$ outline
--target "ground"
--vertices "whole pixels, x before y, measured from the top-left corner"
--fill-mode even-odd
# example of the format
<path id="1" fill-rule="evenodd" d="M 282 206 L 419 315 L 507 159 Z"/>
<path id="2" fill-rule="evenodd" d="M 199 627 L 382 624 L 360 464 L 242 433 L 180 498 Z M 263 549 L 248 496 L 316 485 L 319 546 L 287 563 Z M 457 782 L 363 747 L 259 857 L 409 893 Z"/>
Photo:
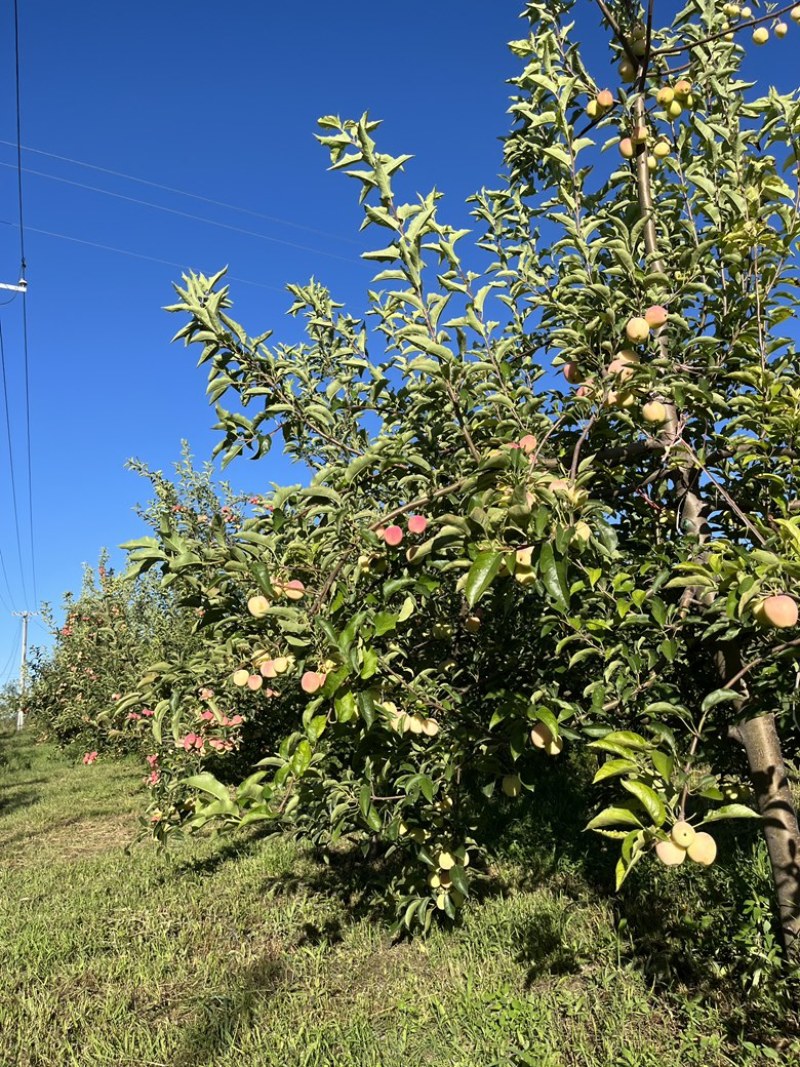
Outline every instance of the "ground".
<path id="1" fill-rule="evenodd" d="M 91 767 L 39 744 L 31 736 L 0 740 L 0 1067 L 381 1067 L 674 1067 L 766 1064 L 800 1057 L 800 1043 L 788 1034 L 763 1044 L 735 1033 L 723 1002 L 679 987 L 661 988 L 626 946 L 609 897 L 591 893 L 572 879 L 536 874 L 511 857 L 494 871 L 497 890 L 469 907 L 458 930 L 393 944 L 382 917 L 371 913 L 352 863 L 327 865 L 290 839 L 243 836 L 232 841 L 207 836 L 168 856 L 136 838 L 145 795 L 138 763 L 100 760 Z"/>

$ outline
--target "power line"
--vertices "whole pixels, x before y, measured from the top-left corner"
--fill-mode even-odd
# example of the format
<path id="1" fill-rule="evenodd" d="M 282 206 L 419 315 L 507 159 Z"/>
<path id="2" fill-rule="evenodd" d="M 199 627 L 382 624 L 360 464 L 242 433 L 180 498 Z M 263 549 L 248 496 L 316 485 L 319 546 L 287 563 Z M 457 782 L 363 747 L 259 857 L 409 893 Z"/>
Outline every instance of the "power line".
<path id="1" fill-rule="evenodd" d="M 34 526 L 33 511 L 33 494 L 31 433 L 29 370 L 28 326 L 27 311 L 27 293 L 23 293 L 22 304 L 25 408 L 26 428 L 27 473 L 28 493 L 28 515 L 29 523 L 31 574 L 34 598 L 34 604 L 38 604 Z"/>
<path id="2" fill-rule="evenodd" d="M 6 662 L 0 674 L 0 686 L 5 685 L 10 679 L 12 666 L 12 662 L 16 652 L 16 647 L 12 645 L 12 647 Z"/>
<path id="3" fill-rule="evenodd" d="M 17 545 L 19 564 L 23 591 L 26 601 L 28 596 L 25 584 L 21 545 L 17 499 L 15 469 L 13 453 L 8 392 L 2 323 L 0 320 L 0 363 L 6 420 L 8 453 L 11 481 L 13 514 Z M 11 593 L 4 562 L 2 569 L 10 597 Z"/>
<path id="4" fill-rule="evenodd" d="M 16 139 L 18 187 L 18 206 L 19 204 L 21 279 L 25 278 L 26 267 L 24 237 L 23 212 L 22 156 L 21 137 L 20 75 L 19 21 L 18 0 L 14 0 L 15 63 L 15 69 Z"/>
<path id="5" fill-rule="evenodd" d="M 23 290 L 22 309 L 23 337 L 23 356 L 25 411 L 29 524 L 31 569 L 34 599 L 37 603 L 34 524 L 33 519 L 33 495 L 30 402 L 29 349 L 27 307 L 27 292 Z M 20 285 L 24 283 L 26 277 L 25 234 L 23 200 L 21 114 L 19 25 L 19 7 L 18 0 L 14 0 L 15 60 L 15 99 L 17 150 L 17 174 L 20 250 Z"/>
<path id="6" fill-rule="evenodd" d="M 27 233 L 34 233 L 83 245 L 164 265 L 175 267 L 183 271 L 190 269 L 185 262 L 170 261 L 160 258 L 76 237 L 34 227 L 26 226 Z M 271 285 L 231 275 L 226 275 L 227 280 L 258 287 L 285 294 L 286 288 Z M 0 223 L 13 227 L 17 225 L 6 220 L 0 219 Z"/>
<path id="7" fill-rule="evenodd" d="M 178 195 L 188 197 L 209 204 L 271 222 L 357 246 L 358 242 L 350 238 L 294 222 L 289 220 L 218 200 L 108 168 L 27 146 L 22 146 L 23 150 L 53 159 L 72 164 Z M 0 139 L 0 144 L 13 147 L 13 143 Z"/>
<path id="8" fill-rule="evenodd" d="M 258 232 L 211 219 L 191 213 L 90 185 L 29 168 L 22 168 L 26 173 L 64 184 L 104 195 L 187 219 L 284 246 L 349 263 L 355 263 L 357 260 L 313 247 L 274 237 Z M 12 169 L 15 165 L 0 161 L 0 166 Z"/>

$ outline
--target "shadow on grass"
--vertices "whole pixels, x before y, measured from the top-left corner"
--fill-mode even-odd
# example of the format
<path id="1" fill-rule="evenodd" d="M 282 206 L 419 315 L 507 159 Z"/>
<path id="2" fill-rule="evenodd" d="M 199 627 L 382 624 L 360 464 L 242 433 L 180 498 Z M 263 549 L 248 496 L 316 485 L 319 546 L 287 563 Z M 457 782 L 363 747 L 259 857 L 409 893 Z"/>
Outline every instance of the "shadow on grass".
<path id="1" fill-rule="evenodd" d="M 762 1041 L 778 1051 L 786 1041 L 800 1039 L 797 982 L 781 974 L 774 916 L 773 891 L 769 871 L 759 859 L 760 827 L 719 823 L 713 830 L 719 846 L 719 861 L 708 869 L 689 864 L 670 870 L 648 859 L 636 868 L 618 894 L 614 889 L 614 872 L 619 845 L 583 829 L 598 807 L 597 791 L 591 787 L 591 768 L 578 758 L 537 768 L 535 788 L 527 805 L 511 800 L 488 807 L 481 832 L 483 839 L 496 842 L 494 852 L 504 876 L 503 860 L 513 863 L 505 889 L 545 887 L 568 898 L 611 907 L 620 956 L 629 961 L 663 995 L 672 996 L 677 988 L 692 996 L 714 1001 L 720 1008 L 721 1022 L 733 1047 L 743 1040 Z M 518 961 L 529 967 L 528 983 L 545 973 L 564 974 L 580 968 L 562 919 L 556 914 L 536 914 L 518 934 Z"/>
<path id="2" fill-rule="evenodd" d="M 266 877 L 261 884 L 262 891 L 269 897 L 294 895 L 301 892 L 327 898 L 338 905 L 341 914 L 333 919 L 329 919 L 321 926 L 305 923 L 300 944 L 311 945 L 332 944 L 342 940 L 345 926 L 366 919 L 388 926 L 395 917 L 394 908 L 384 899 L 382 890 L 401 869 L 399 856 L 387 858 L 381 855 L 365 856 L 359 847 L 342 846 L 332 850 L 316 849 L 297 862 L 293 871 Z"/>
<path id="3" fill-rule="evenodd" d="M 171 1060 L 171 1067 L 201 1067 L 213 1063 L 233 1045 L 245 1027 L 251 1024 L 264 998 L 277 994 L 287 979 L 287 970 L 284 964 L 271 954 L 239 972 L 232 975 L 226 989 L 218 994 L 211 994 L 204 998 L 202 1006 L 197 1011 L 195 1020 L 183 1032 L 175 1058 Z"/>
<path id="4" fill-rule="evenodd" d="M 29 806 L 40 799 L 40 793 L 33 791 L 18 790 L 15 785 L 14 790 L 7 795 L 0 794 L 0 818 L 9 815 L 18 810 Z"/>
<path id="5" fill-rule="evenodd" d="M 247 857 L 261 847 L 265 839 L 275 835 L 273 831 L 256 827 L 222 845 L 217 845 L 212 854 L 204 857 L 175 858 L 172 870 L 178 876 L 188 874 L 209 875 L 213 874 L 226 864 Z"/>
<path id="6" fill-rule="evenodd" d="M 75 816 L 54 820 L 37 830 L 26 828 L 17 833 L 3 839 L 2 844 L 3 848 L 19 843 L 32 841 L 39 838 L 56 837 L 61 833 L 68 831 L 94 819 L 109 819 L 110 813 L 108 809 L 83 811 Z M 34 795 L 34 799 L 40 798 Z M 1 809 L 0 814 L 4 814 Z"/>

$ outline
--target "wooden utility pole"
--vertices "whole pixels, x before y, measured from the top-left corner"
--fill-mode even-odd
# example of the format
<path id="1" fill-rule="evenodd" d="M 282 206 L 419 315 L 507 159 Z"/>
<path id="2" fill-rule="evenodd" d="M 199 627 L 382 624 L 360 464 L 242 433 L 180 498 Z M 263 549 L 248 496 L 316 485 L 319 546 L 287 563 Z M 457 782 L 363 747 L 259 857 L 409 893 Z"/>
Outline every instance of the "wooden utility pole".
<path id="1" fill-rule="evenodd" d="M 22 618 L 22 633 L 21 652 L 19 685 L 20 701 L 17 715 L 16 726 L 17 732 L 23 728 L 25 719 L 24 703 L 25 699 L 27 668 L 27 646 L 28 618 L 38 616 L 39 612 L 22 611 L 24 612 L 12 612 L 13 616 Z"/>

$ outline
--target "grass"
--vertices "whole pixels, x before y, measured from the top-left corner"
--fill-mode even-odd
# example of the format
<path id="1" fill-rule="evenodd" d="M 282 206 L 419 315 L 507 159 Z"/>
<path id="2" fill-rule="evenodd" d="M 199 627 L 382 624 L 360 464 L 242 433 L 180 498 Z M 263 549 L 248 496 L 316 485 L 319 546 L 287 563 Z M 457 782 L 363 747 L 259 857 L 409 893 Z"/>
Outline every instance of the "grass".
<path id="1" fill-rule="evenodd" d="M 659 985 L 618 933 L 614 902 L 572 873 L 535 873 L 513 854 L 497 870 L 498 892 L 467 908 L 462 927 L 393 945 L 380 922 L 359 906 L 358 871 L 324 864 L 286 838 L 197 839 L 175 856 L 158 855 L 148 843 L 132 844 L 143 799 L 140 767 L 126 762 L 82 766 L 25 738 L 0 740 L 0 1062 L 1 1067 L 243 1067 L 406 1067 L 410 1064 L 456 1067 L 749 1067 L 800 1057 L 799 1040 L 778 1031 L 768 1043 L 731 1028 L 731 991 Z"/>

